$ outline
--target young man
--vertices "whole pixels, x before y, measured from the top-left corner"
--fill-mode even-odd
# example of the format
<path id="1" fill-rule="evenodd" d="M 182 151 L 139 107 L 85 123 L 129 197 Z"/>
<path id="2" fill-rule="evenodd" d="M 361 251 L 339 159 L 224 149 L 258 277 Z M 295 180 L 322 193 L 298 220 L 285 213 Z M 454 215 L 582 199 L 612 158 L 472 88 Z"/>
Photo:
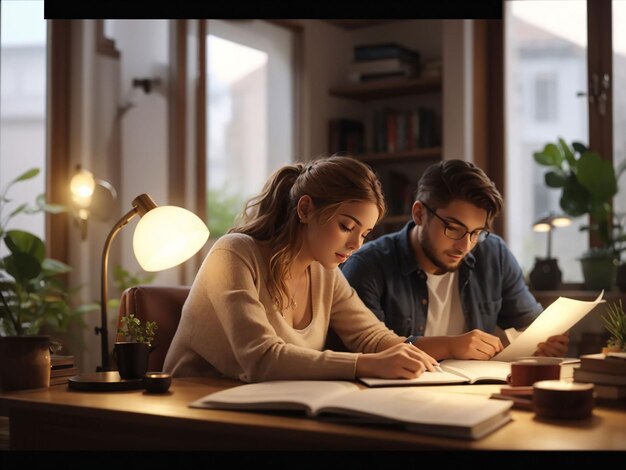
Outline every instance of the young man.
<path id="1" fill-rule="evenodd" d="M 411 219 L 400 231 L 388 234 L 364 245 L 341 266 L 343 273 L 367 306 L 390 328 L 400 335 L 411 337 L 415 345 L 438 360 L 449 358 L 487 360 L 504 349 L 495 327 L 524 329 L 544 310 L 529 291 L 518 263 L 501 238 L 489 232 L 492 222 L 499 213 L 503 203 L 501 195 L 486 174 L 472 163 L 461 160 L 446 160 L 428 167 L 419 181 Z M 536 355 L 565 356 L 569 341 L 567 334 L 549 337 L 537 346 Z"/>

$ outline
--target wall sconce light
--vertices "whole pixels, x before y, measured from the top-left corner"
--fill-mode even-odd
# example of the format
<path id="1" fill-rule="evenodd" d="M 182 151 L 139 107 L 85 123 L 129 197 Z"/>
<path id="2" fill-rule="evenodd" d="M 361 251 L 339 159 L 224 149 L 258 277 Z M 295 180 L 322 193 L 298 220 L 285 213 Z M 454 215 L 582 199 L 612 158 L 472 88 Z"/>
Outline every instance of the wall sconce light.
<path id="1" fill-rule="evenodd" d="M 133 235 L 133 251 L 141 267 L 147 271 L 160 271 L 179 265 L 190 258 L 199 251 L 209 238 L 209 231 L 205 223 L 196 215 L 190 211 L 176 206 L 158 206 L 148 194 L 141 194 L 132 201 L 132 209 L 120 218 L 108 235 L 103 248 L 101 270 L 101 326 L 96 327 L 96 333 L 101 335 L 101 344 L 102 366 L 97 368 L 97 373 L 74 376 L 69 379 L 70 388 L 82 390 L 125 390 L 141 387 L 141 379 L 137 383 L 127 380 L 121 380 L 117 372 L 111 376 L 109 360 L 107 299 L 108 283 L 108 260 L 111 243 L 119 231 L 137 214 L 140 218 Z"/>
<path id="2" fill-rule="evenodd" d="M 529 276 L 531 288 L 535 290 L 553 290 L 558 289 L 561 283 L 562 274 L 558 266 L 557 259 L 552 257 L 552 232 L 555 228 L 569 226 L 571 223 L 571 218 L 565 215 L 551 214 L 536 221 L 533 225 L 533 231 L 538 232 L 546 232 L 548 235 L 547 250 L 547 254 L 546 258 L 535 257 L 535 264 Z"/>
<path id="3" fill-rule="evenodd" d="M 76 224 L 79 226 L 82 240 L 86 240 L 87 230 L 87 221 L 90 217 L 102 221 L 107 220 L 112 213 L 117 195 L 115 188 L 109 182 L 100 179 L 96 179 L 91 171 L 84 169 L 77 165 L 75 173 L 70 182 L 70 189 L 73 212 Z"/>

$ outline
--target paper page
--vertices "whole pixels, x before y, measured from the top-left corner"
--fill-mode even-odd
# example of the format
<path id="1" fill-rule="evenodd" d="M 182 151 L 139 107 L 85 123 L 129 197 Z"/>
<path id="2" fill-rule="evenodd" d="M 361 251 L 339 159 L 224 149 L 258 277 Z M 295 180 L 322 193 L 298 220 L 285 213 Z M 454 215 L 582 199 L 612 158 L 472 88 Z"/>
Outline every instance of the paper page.
<path id="1" fill-rule="evenodd" d="M 320 411 L 325 412 L 340 412 L 365 417 L 375 417 L 392 421 L 425 426 L 420 427 L 420 432 L 428 432 L 429 427 L 448 426 L 455 428 L 472 428 L 501 415 L 509 410 L 513 404 L 508 402 L 492 400 L 485 396 L 470 395 L 419 389 L 415 388 L 391 387 L 393 388 L 368 389 L 329 399 Z"/>
<path id="2" fill-rule="evenodd" d="M 366 377 L 358 379 L 370 387 L 402 386 L 419 385 L 432 385 L 447 384 L 464 383 L 468 382 L 467 378 L 448 372 L 430 372 L 426 371 L 417 378 L 413 379 L 386 379 Z"/>
<path id="3" fill-rule="evenodd" d="M 532 356 L 536 349 L 538 343 L 544 341 L 551 336 L 565 333 L 588 313 L 599 304 L 605 302 L 602 298 L 604 292 L 603 290 L 595 301 L 583 301 L 560 297 L 541 313 L 530 326 L 525 329 L 513 342 L 502 351 L 493 357 L 492 360 L 510 362 L 522 356 Z"/>
<path id="4" fill-rule="evenodd" d="M 329 398 L 359 389 L 355 383 L 340 381 L 329 381 L 298 380 L 294 381 L 270 381 L 261 383 L 247 384 L 238 386 L 213 393 L 193 402 L 189 406 L 193 408 L 243 409 L 274 410 L 307 409 L 309 413 L 313 413 L 328 398 Z"/>
<path id="5" fill-rule="evenodd" d="M 467 377 L 472 382 L 478 380 L 506 381 L 506 377 L 510 371 L 510 363 L 506 362 L 491 360 L 487 361 L 475 360 L 455 360 L 449 359 L 441 362 L 440 364 L 443 369 L 454 374 L 463 375 Z"/>

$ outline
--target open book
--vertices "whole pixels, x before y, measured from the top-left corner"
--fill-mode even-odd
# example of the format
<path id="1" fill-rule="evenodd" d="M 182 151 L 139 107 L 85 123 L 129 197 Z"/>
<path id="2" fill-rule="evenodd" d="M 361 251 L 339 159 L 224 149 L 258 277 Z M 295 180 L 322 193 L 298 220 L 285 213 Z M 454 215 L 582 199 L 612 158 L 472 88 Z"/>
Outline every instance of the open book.
<path id="1" fill-rule="evenodd" d="M 480 439 L 512 420 L 509 411 L 513 402 L 494 400 L 482 396 L 435 392 L 414 388 L 393 388 L 363 389 L 354 383 L 339 381 L 304 381 L 275 381 L 243 385 L 213 393 L 191 403 L 189 407 L 240 410 L 300 410 L 310 417 L 326 418 L 336 421 L 375 424 L 399 424 L 409 431 L 457 438 Z"/>
<path id="2" fill-rule="evenodd" d="M 440 362 L 440 366 L 443 372 L 425 372 L 415 379 L 395 379 L 361 378 L 362 382 L 371 387 L 392 386 L 417 385 L 463 384 L 464 383 L 472 384 L 481 382 L 486 383 L 506 383 L 506 378 L 510 371 L 510 363 L 501 361 L 459 360 L 448 359 Z"/>

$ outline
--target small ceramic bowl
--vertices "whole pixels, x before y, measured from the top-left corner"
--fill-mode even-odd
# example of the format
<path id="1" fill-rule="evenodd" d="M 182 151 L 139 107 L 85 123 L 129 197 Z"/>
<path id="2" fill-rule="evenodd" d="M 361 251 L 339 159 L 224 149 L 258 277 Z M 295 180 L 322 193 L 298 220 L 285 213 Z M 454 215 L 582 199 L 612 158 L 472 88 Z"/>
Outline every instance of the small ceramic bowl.
<path id="1" fill-rule="evenodd" d="M 171 384 L 172 379 L 171 374 L 163 372 L 147 372 L 143 377 L 143 384 L 146 390 L 151 393 L 163 393 L 167 392 Z"/>

